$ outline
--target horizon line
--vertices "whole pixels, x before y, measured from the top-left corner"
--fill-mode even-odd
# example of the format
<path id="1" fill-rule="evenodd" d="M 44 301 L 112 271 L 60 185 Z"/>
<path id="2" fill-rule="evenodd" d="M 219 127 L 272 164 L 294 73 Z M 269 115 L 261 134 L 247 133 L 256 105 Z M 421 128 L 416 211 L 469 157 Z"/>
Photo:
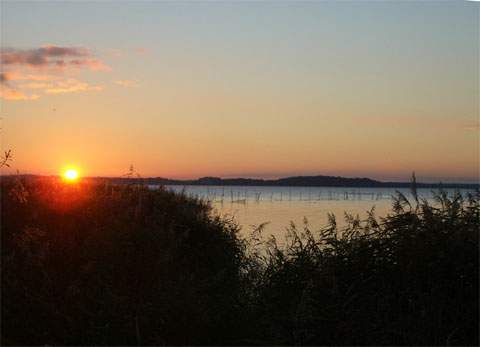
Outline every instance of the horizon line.
<path id="1" fill-rule="evenodd" d="M 162 176 L 129 176 L 125 174 L 121 175 L 86 175 L 81 177 L 89 179 L 95 178 L 116 179 L 162 179 L 172 181 L 197 181 L 208 178 L 210 179 L 231 180 L 255 180 L 268 182 L 277 181 L 290 178 L 301 178 L 324 177 L 347 179 L 365 179 L 380 183 L 393 183 L 400 184 L 411 183 L 411 176 L 410 179 L 389 180 L 372 178 L 367 176 L 351 176 L 329 175 L 318 174 L 316 175 L 300 175 L 281 176 L 273 178 L 267 178 L 251 176 L 211 176 L 211 175 L 192 178 L 173 178 Z M 448 178 L 444 179 L 438 178 L 430 180 L 422 181 L 417 179 L 416 183 L 423 184 L 442 184 L 465 185 L 480 185 L 480 177 L 475 178 L 471 177 L 460 178 L 461 181 L 454 181 L 453 178 Z M 1 173 L 0 177 L 17 176 L 59 177 L 62 176 L 59 174 L 34 174 L 30 173 L 10 174 L 5 174 Z"/>

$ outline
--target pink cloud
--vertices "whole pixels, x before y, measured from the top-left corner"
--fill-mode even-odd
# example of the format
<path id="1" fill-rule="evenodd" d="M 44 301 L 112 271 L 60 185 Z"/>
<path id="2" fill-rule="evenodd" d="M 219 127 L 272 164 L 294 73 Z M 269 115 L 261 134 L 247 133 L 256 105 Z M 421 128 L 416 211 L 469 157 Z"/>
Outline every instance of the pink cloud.
<path id="1" fill-rule="evenodd" d="M 0 83 L 6 83 L 12 81 L 50 81 L 62 79 L 62 77 L 61 76 L 49 75 L 27 74 L 23 74 L 18 72 L 10 71 L 6 71 L 8 72 L 0 72 Z"/>
<path id="2" fill-rule="evenodd" d="M 43 82 L 33 82 L 29 83 L 23 84 L 19 86 L 22 89 L 44 89 L 48 88 L 52 86 L 52 84 Z"/>
<path id="3" fill-rule="evenodd" d="M 7 66 L 11 65 L 28 66 L 39 68 L 55 65 L 57 66 L 65 64 L 65 58 L 69 58 L 88 57 L 93 56 L 91 52 L 85 48 L 71 47 L 45 46 L 45 47 L 29 49 L 25 49 L 5 48 L 0 50 L 0 61 L 2 65 Z"/>
<path id="4" fill-rule="evenodd" d="M 47 94 L 60 94 L 80 92 L 93 91 L 99 91 L 104 88 L 100 86 L 95 86 L 90 84 L 86 82 L 80 81 L 76 79 L 64 79 L 64 80 L 45 82 L 31 82 L 19 85 L 19 89 L 29 89 L 40 90 Z"/>
<path id="5" fill-rule="evenodd" d="M 148 49 L 147 48 L 139 47 L 135 49 L 135 52 L 138 54 L 143 55 L 148 53 Z"/>
<path id="6" fill-rule="evenodd" d="M 81 60 L 76 59 L 69 61 L 68 64 L 73 67 L 87 67 L 92 70 L 95 71 L 111 71 L 111 68 L 105 64 L 101 61 L 96 59 L 85 60 Z"/>
<path id="7" fill-rule="evenodd" d="M 69 72 L 76 73 L 80 69 L 86 69 L 94 71 L 111 71 L 111 68 L 95 56 L 91 50 L 81 47 L 65 47 L 49 45 L 38 48 L 26 49 L 6 48 L 0 49 L 0 63 L 3 69 L 0 73 L 0 83 L 3 88 L 1 97 L 7 100 L 32 100 L 38 98 L 38 94 L 28 95 L 23 90 L 33 89 L 41 91 L 45 94 L 59 94 L 90 91 L 98 91 L 104 88 L 74 79 L 68 79 L 63 75 Z"/>
<path id="8" fill-rule="evenodd" d="M 31 95 L 28 95 L 20 91 L 15 90 L 5 85 L 1 85 L 0 88 L 0 98 L 7 100 L 17 101 L 22 100 L 34 100 L 39 98 L 39 95 L 35 94 Z"/>
<path id="9" fill-rule="evenodd" d="M 7 73 L 0 73 L 0 84 L 4 84 L 8 82 L 9 81 L 9 77 Z"/>
<path id="10" fill-rule="evenodd" d="M 50 85 L 44 88 L 46 94 L 60 94 L 71 93 L 91 91 L 100 91 L 104 88 L 100 86 L 94 86 L 84 82 L 73 79 L 68 79 L 70 80 L 62 81 L 53 85 Z"/>
<path id="11" fill-rule="evenodd" d="M 50 45 L 52 46 L 45 46 L 40 48 L 26 49 L 6 48 L 0 49 L 0 64 L 5 67 L 28 68 L 36 70 L 41 69 L 50 69 L 59 70 L 73 67 L 78 68 L 85 68 L 97 71 L 111 71 L 111 68 L 102 61 L 96 58 L 91 50 L 80 47 L 63 47 Z"/>

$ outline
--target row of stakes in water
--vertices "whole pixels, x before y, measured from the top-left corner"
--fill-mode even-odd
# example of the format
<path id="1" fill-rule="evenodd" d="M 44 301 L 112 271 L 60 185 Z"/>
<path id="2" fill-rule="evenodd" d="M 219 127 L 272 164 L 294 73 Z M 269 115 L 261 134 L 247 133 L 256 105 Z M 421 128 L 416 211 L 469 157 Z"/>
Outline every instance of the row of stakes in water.
<path id="1" fill-rule="evenodd" d="M 280 192 L 265 194 L 260 193 L 262 192 L 250 192 L 246 190 L 242 191 L 237 190 L 235 191 L 231 190 L 227 193 L 224 189 L 220 192 L 207 190 L 206 194 L 201 194 L 187 193 L 188 195 L 218 203 L 236 203 L 245 204 L 250 201 L 258 203 L 265 201 L 311 201 L 340 200 L 368 200 L 372 201 L 386 199 L 390 199 L 391 195 L 382 193 L 368 192 L 357 192 L 353 191 L 349 192 L 331 192 L 333 191 L 313 193 L 309 191 L 305 195 L 304 191 L 296 194 Z"/>

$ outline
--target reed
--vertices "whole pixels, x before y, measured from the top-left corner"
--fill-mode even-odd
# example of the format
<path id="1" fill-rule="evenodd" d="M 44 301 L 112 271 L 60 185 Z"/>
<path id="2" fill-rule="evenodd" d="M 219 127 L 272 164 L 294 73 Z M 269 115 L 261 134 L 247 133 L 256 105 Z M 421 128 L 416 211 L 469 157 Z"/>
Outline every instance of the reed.
<path id="1" fill-rule="evenodd" d="M 167 345 L 383 345 L 478 345 L 478 288 L 480 193 L 449 196 L 438 191 L 434 205 L 417 197 L 410 201 L 400 193 L 394 198 L 390 215 L 379 220 L 371 210 L 366 220 L 345 214 L 346 226 L 338 229 L 335 216 L 329 216 L 329 224 L 318 231 L 311 231 L 306 220 L 301 227 L 291 224 L 282 247 L 274 237 L 263 237 L 263 225 L 256 228 L 248 238 L 241 237 L 234 219 L 215 217 L 208 202 L 182 193 L 174 193 L 163 189 L 151 190 L 141 185 L 112 185 L 108 183 L 82 182 L 76 185 L 66 185 L 56 178 L 1 178 L 1 197 L 2 345 Z M 231 190 L 231 202 L 236 201 Z"/>

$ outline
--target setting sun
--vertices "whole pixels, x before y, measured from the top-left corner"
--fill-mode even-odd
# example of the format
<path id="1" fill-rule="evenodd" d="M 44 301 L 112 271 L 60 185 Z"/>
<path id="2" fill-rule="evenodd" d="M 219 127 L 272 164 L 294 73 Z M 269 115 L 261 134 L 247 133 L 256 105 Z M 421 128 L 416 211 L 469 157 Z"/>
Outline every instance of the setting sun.
<path id="1" fill-rule="evenodd" d="M 72 168 L 68 169 L 64 172 L 64 178 L 69 181 L 73 181 L 77 180 L 79 175 L 77 170 Z"/>

